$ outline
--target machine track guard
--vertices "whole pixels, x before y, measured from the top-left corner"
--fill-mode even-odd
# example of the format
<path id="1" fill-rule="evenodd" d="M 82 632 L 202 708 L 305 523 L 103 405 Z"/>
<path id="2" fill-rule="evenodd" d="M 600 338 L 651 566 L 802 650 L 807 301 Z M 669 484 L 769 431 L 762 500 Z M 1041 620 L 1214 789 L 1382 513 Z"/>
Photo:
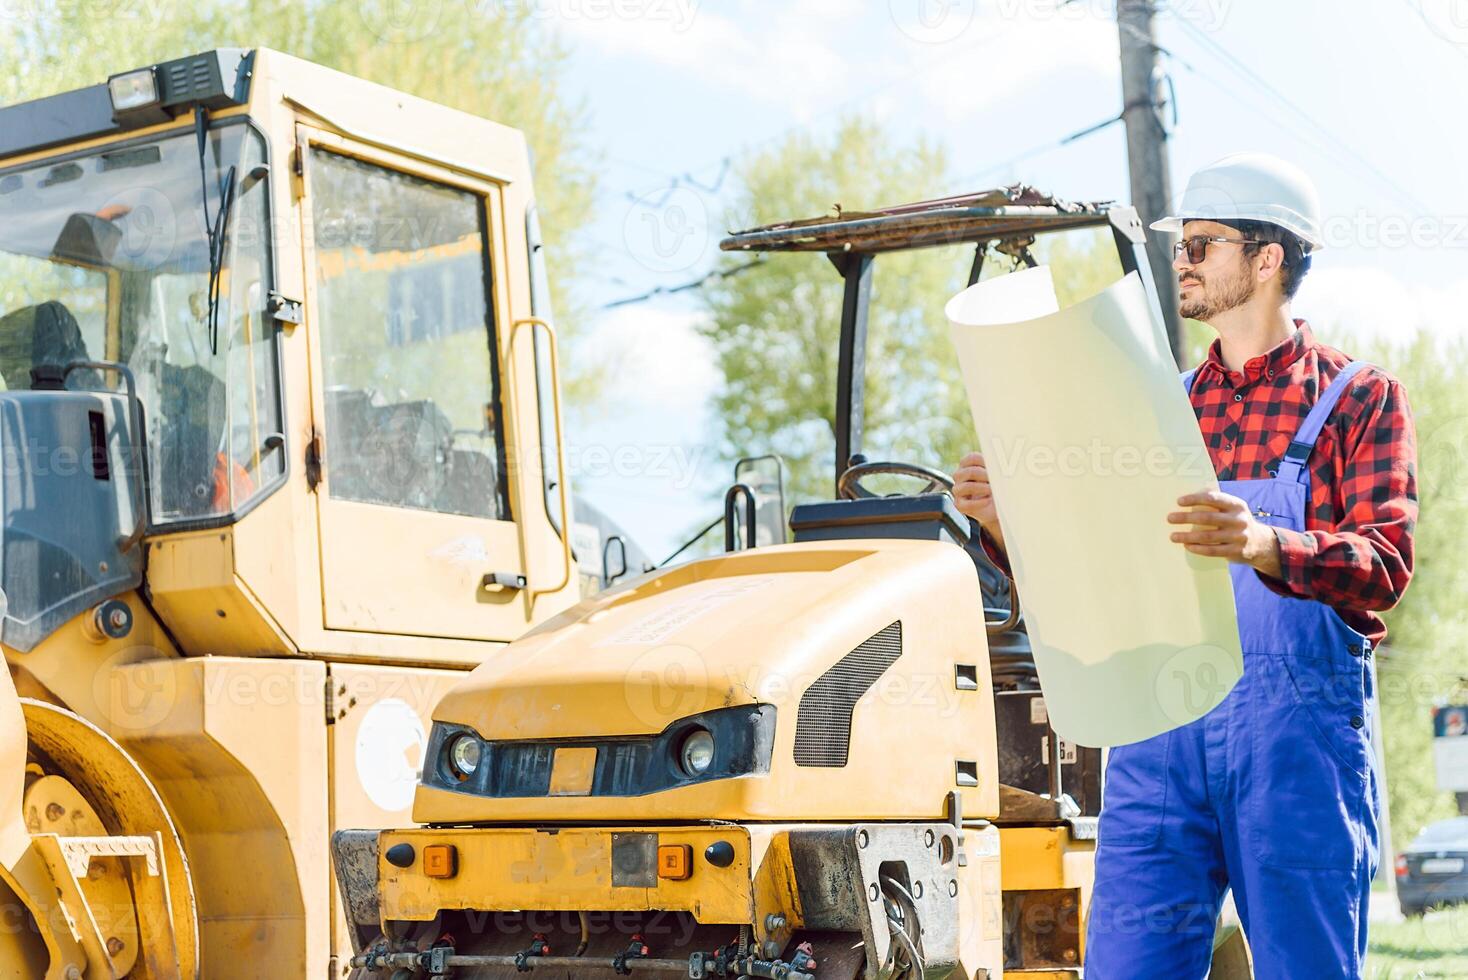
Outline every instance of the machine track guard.
<path id="1" fill-rule="evenodd" d="M 349 928 L 353 952 L 361 953 L 381 929 L 380 918 L 378 859 L 379 832 L 375 830 L 341 830 L 333 834 L 331 844 L 335 874 Z"/>

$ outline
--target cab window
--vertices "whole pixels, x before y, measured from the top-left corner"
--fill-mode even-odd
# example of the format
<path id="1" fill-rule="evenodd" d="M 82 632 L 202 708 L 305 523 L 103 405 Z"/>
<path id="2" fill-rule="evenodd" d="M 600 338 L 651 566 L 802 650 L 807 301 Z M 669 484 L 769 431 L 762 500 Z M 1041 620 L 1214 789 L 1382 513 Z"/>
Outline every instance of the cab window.
<path id="1" fill-rule="evenodd" d="M 486 217 L 483 199 L 473 193 L 321 149 L 313 149 L 311 195 L 317 265 L 317 318 L 324 357 L 326 470 L 328 492 L 334 499 L 494 519 L 509 519 L 498 411 Z"/>
<path id="2" fill-rule="evenodd" d="M 126 364 L 135 378 L 145 420 L 151 519 L 157 526 L 221 521 L 241 512 L 282 481 L 285 472 L 275 324 L 267 312 L 271 265 L 265 142 L 252 128 L 234 123 L 210 130 L 202 154 L 193 132 L 110 147 L 63 160 L 38 163 L 0 176 L 0 384 L 6 391 L 31 388 L 35 368 L 98 360 Z M 75 389 L 103 390 L 118 387 L 116 372 L 72 369 L 66 384 Z M 222 245 L 214 263 L 208 226 Z"/>

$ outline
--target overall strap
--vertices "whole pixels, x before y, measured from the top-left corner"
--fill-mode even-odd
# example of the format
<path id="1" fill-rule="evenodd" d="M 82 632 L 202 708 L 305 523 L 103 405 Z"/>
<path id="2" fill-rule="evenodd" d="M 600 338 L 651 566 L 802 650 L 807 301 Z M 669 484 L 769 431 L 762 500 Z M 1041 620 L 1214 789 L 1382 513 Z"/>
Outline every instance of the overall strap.
<path id="1" fill-rule="evenodd" d="M 1187 371 L 1181 373 L 1180 377 L 1185 390 L 1189 395 L 1198 370 L 1196 367 Z"/>
<path id="2" fill-rule="evenodd" d="M 1281 480 L 1297 481 L 1324 424 L 1351 380 L 1356 374 L 1370 365 L 1363 361 L 1352 361 L 1336 376 L 1309 412 L 1287 449 L 1277 471 L 1277 478 Z"/>

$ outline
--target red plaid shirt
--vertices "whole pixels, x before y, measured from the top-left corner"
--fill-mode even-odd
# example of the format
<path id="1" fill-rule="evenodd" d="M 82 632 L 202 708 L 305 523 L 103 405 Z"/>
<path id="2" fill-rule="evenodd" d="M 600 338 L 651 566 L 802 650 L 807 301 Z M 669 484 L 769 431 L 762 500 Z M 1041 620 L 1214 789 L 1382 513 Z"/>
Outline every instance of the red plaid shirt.
<path id="1" fill-rule="evenodd" d="M 1310 487 L 1304 532 L 1278 528 L 1283 581 L 1260 575 L 1261 581 L 1281 595 L 1315 599 L 1334 608 L 1347 624 L 1378 645 L 1387 631 L 1377 611 L 1390 608 L 1401 598 L 1413 571 L 1413 531 L 1418 513 L 1415 435 L 1406 393 L 1400 381 L 1373 365 L 1356 374 L 1324 425 L 1309 459 Z M 1297 329 L 1288 340 L 1245 363 L 1243 373 L 1227 370 L 1216 339 L 1197 372 L 1190 398 L 1219 480 L 1268 479 L 1318 396 L 1351 360 L 1347 354 L 1316 341 L 1306 321 L 1296 319 Z"/>
<path id="2" fill-rule="evenodd" d="M 1395 606 L 1410 580 L 1413 564 L 1412 538 L 1417 514 L 1415 435 L 1405 390 L 1399 381 L 1373 365 L 1357 374 L 1323 427 L 1309 460 L 1310 486 L 1305 532 L 1274 528 L 1280 544 L 1283 581 L 1260 575 L 1261 582 L 1280 595 L 1314 599 L 1333 607 L 1347 624 L 1378 645 L 1387 631 L 1377 611 Z M 1198 370 L 1191 392 L 1191 401 L 1219 480 L 1271 478 L 1291 440 L 1318 397 L 1352 358 L 1315 340 L 1307 322 L 1296 319 L 1297 329 L 1287 341 L 1245 363 L 1242 374 L 1225 367 L 1216 339 Z M 1007 574 L 1008 564 L 985 532 L 980 536 L 986 551 Z"/>

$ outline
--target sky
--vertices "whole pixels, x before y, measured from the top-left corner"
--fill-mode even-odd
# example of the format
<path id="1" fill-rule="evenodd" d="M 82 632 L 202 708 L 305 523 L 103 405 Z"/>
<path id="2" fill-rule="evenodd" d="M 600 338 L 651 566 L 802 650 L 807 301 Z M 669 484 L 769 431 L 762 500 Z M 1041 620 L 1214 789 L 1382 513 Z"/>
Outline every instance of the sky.
<path id="1" fill-rule="evenodd" d="M 615 408 L 574 414 L 567 431 L 573 482 L 659 558 L 718 513 L 718 494 L 732 476 L 718 454 L 709 400 L 721 380 L 711 352 L 693 328 L 701 312 L 695 290 L 602 310 L 604 304 L 688 283 L 712 268 L 733 183 L 728 166 L 798 131 L 826 135 L 843 116 L 862 114 L 880 121 L 900 146 L 926 136 L 946 146 L 954 193 L 1020 180 L 1073 200 L 1129 200 L 1123 128 L 1119 124 L 1060 147 L 1057 140 L 1120 112 L 1120 77 L 1113 0 L 646 0 L 520 0 L 573 51 L 564 84 L 587 105 L 591 126 L 585 140 L 602 158 L 600 197 L 589 236 L 596 256 L 574 286 L 595 315 L 574 356 L 612 365 L 618 382 Z M 1456 107 L 1468 77 L 1468 0 L 1158 0 L 1157 38 L 1176 96 L 1178 123 L 1169 142 L 1173 195 L 1180 195 L 1189 173 L 1232 151 L 1261 149 L 1292 160 L 1313 175 L 1323 201 L 1327 242 L 1294 305 L 1328 343 L 1332 326 L 1394 338 L 1424 328 L 1446 337 L 1463 337 L 1468 255 L 1468 136 Z M 822 213 L 834 202 L 811 200 L 808 215 Z M 842 202 L 849 207 L 899 202 Z"/>

